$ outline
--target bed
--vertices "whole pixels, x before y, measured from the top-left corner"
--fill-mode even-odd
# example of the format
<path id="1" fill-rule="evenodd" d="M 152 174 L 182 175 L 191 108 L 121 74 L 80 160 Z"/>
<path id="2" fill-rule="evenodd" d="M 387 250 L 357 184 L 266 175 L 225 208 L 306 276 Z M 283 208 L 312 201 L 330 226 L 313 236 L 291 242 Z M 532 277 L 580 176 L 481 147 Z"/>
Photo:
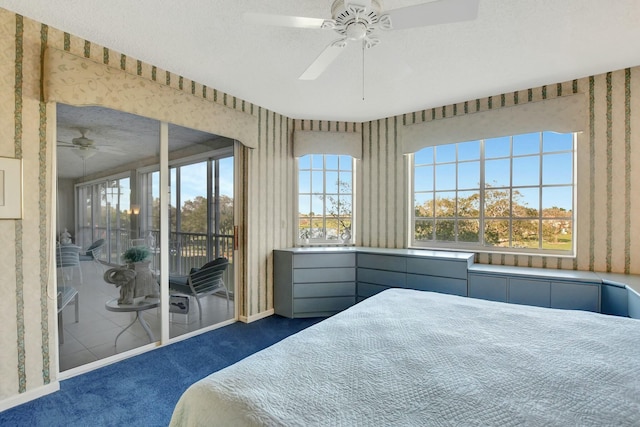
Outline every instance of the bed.
<path id="1" fill-rule="evenodd" d="M 175 407 L 171 426 L 258 426 L 368 425 L 501 426 L 517 425 L 602 426 L 640 426 L 640 320 L 583 312 L 516 305 L 407 289 L 389 289 L 241 361 L 201 380 L 187 389 Z"/>

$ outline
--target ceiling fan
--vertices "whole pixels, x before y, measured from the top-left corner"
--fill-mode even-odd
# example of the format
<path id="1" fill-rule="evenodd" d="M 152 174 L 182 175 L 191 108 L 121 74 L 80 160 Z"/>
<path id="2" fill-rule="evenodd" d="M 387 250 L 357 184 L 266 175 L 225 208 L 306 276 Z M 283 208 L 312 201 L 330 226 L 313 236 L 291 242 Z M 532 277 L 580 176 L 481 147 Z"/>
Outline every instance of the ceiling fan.
<path id="1" fill-rule="evenodd" d="M 108 153 L 118 155 L 124 155 L 125 153 L 119 149 L 104 145 L 97 146 L 94 140 L 90 139 L 85 136 L 89 131 L 86 129 L 78 129 L 81 135 L 80 137 L 73 138 L 71 142 L 58 141 L 57 146 L 63 148 L 71 148 L 75 154 L 82 159 L 85 160 L 100 152 Z"/>
<path id="2" fill-rule="evenodd" d="M 379 44 L 380 40 L 377 35 L 379 30 L 395 30 L 473 20 L 477 17 L 479 0 L 439 0 L 396 9 L 382 11 L 382 0 L 335 0 L 332 5 L 331 12 L 332 19 L 313 18 L 256 13 L 245 13 L 245 19 L 253 23 L 297 28 L 320 29 L 332 30 L 339 34 L 340 38 L 332 42 L 302 74 L 298 79 L 305 80 L 315 80 L 344 50 L 348 43 L 355 42 L 362 42 L 363 48 L 371 48 Z"/>

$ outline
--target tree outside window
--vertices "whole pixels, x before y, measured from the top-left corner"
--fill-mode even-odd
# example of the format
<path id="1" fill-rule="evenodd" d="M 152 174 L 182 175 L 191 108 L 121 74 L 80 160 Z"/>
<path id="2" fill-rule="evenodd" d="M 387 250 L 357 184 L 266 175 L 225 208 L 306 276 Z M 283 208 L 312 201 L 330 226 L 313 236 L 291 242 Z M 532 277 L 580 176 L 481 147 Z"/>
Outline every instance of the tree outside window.
<path id="1" fill-rule="evenodd" d="M 308 243 L 335 242 L 350 243 L 352 239 L 353 173 L 353 157 L 344 155 L 307 155 L 300 158 L 298 162 L 298 241 L 303 244 Z"/>
<path id="2" fill-rule="evenodd" d="M 473 248 L 483 247 L 498 251 L 503 250 L 527 252 L 569 252 L 573 251 L 574 191 L 574 134 L 560 134 L 549 131 L 530 134 L 466 142 L 426 148 L 414 154 L 413 161 L 413 245 L 420 246 Z"/>

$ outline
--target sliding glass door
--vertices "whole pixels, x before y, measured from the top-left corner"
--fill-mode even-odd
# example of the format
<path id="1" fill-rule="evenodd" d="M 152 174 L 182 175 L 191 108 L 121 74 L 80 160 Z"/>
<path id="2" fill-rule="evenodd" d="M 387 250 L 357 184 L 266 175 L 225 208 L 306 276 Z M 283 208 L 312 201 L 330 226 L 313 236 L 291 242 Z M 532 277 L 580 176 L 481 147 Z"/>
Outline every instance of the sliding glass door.
<path id="1" fill-rule="evenodd" d="M 56 254 L 66 256 L 71 251 L 76 260 L 72 267 L 58 264 L 58 300 L 60 331 L 60 370 L 64 371 L 176 336 L 194 332 L 234 318 L 233 247 L 233 140 L 100 107 L 74 107 L 58 104 L 57 189 L 57 233 Z M 191 292 L 190 274 L 217 259 L 226 258 L 224 270 L 212 292 Z M 169 158 L 168 167 L 161 169 L 161 139 L 167 126 L 169 138 L 163 158 Z M 181 277 L 183 286 L 171 287 L 166 294 L 159 284 Z M 161 209 L 161 199 L 168 194 L 168 210 Z M 163 234 L 162 219 L 166 216 L 169 225 Z M 169 183 L 163 193 L 161 181 Z M 161 295 L 168 295 L 169 301 L 161 300 Z"/>
<path id="2" fill-rule="evenodd" d="M 172 326 L 170 332 L 172 337 L 216 324 L 234 318 L 233 291 L 234 287 L 233 272 L 233 147 L 227 143 L 221 144 L 220 139 L 204 140 L 200 144 L 210 148 L 205 153 L 184 159 L 176 159 L 170 163 L 169 175 L 170 179 L 169 236 L 169 264 Z M 228 262 L 223 270 L 220 284 L 216 285 L 212 282 L 208 285 L 217 287 L 210 294 L 207 290 L 207 284 L 203 284 L 204 291 L 200 294 L 197 289 L 193 296 L 188 296 L 177 287 L 172 287 L 174 276 L 187 277 L 194 282 L 199 281 L 192 273 L 207 266 L 210 262 L 223 257 Z M 174 134 L 180 135 L 181 129 L 170 126 L 169 135 L 170 153 Z"/>

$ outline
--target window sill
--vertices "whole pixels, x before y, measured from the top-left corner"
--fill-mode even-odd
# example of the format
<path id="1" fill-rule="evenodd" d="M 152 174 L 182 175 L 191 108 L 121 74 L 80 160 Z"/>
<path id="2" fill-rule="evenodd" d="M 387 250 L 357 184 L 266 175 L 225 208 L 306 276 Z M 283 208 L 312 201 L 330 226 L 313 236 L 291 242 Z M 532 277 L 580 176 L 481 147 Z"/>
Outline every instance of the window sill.
<path id="1" fill-rule="evenodd" d="M 296 242 L 295 246 L 298 247 L 343 247 L 354 246 L 356 245 L 352 242 L 345 243 L 332 241 L 324 241 L 320 242 Z"/>
<path id="2" fill-rule="evenodd" d="M 513 250 L 494 250 L 487 248 L 466 248 L 441 245 L 426 246 L 409 245 L 408 248 L 418 250 L 435 250 L 455 252 L 460 252 L 482 254 L 500 255 L 521 256 L 532 256 L 545 257 L 564 258 L 573 259 L 578 256 L 574 253 L 567 253 L 548 251 L 550 252 L 521 252 Z"/>

